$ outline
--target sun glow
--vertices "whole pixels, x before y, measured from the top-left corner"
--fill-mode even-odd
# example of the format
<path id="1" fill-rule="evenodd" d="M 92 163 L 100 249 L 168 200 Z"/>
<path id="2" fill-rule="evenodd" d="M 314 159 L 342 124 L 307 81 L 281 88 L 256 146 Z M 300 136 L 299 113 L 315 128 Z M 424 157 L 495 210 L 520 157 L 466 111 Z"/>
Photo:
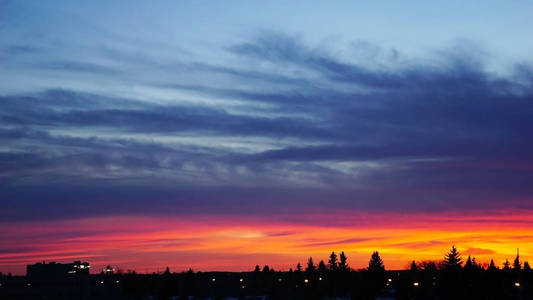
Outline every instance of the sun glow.
<path id="1" fill-rule="evenodd" d="M 256 218 L 229 216 L 211 217 L 209 223 L 197 216 L 192 219 L 137 216 L 118 216 L 99 218 L 32 223 L 2 224 L 7 230 L 2 235 L 6 249 L 17 248 L 16 252 L 4 252 L 0 254 L 0 270 L 22 273 L 26 264 L 44 260 L 69 260 L 73 258 L 88 260 L 98 270 L 109 264 L 119 268 L 150 272 L 168 265 L 174 270 L 228 270 L 233 271 L 250 270 L 257 264 L 287 270 L 311 256 L 317 261 L 325 259 L 331 251 L 346 251 L 351 268 L 362 268 L 367 265 L 370 254 L 376 249 L 380 252 L 388 269 L 404 269 L 411 260 L 440 260 L 452 244 L 457 245 L 463 256 L 474 255 L 479 263 L 488 263 L 492 257 L 498 265 L 513 258 L 518 247 L 524 261 L 533 256 L 533 216 L 527 212 L 509 212 L 496 215 L 473 215 L 467 216 L 438 214 L 432 215 L 384 215 L 378 219 L 363 215 L 346 215 L 332 219 L 322 215 L 308 215 L 306 220 L 296 223 Z M 324 220 L 323 225 L 317 225 L 316 219 Z"/>

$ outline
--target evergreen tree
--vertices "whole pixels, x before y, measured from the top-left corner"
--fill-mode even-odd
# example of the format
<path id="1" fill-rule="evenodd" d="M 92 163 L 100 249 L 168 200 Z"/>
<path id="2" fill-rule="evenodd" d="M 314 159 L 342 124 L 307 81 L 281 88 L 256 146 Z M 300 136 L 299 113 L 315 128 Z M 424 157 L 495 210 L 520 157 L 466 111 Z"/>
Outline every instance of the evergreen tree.
<path id="1" fill-rule="evenodd" d="M 296 267 L 296 272 L 302 272 L 302 267 L 299 261 Z"/>
<path id="2" fill-rule="evenodd" d="M 349 267 L 347 263 L 347 258 L 343 250 L 340 254 L 340 260 L 338 265 L 339 269 L 339 270 L 344 271 L 348 271 L 349 269 Z"/>
<path id="3" fill-rule="evenodd" d="M 510 264 L 508 260 L 506 259 L 505 263 L 504 264 L 503 270 L 510 270 Z"/>
<path id="4" fill-rule="evenodd" d="M 170 273 L 169 267 L 167 265 L 165 272 L 164 273 L 165 275 L 169 275 Z"/>
<path id="5" fill-rule="evenodd" d="M 491 259 L 489 266 L 487 270 L 494 271 L 496 270 L 496 267 L 493 259 Z"/>
<path id="6" fill-rule="evenodd" d="M 333 271 L 338 269 L 337 254 L 336 256 L 335 252 L 332 252 L 329 259 L 328 264 L 329 269 Z"/>
<path id="7" fill-rule="evenodd" d="M 412 272 L 416 272 L 418 268 L 417 267 L 415 260 L 414 259 L 411 263 L 410 267 L 410 271 Z"/>
<path id="8" fill-rule="evenodd" d="M 462 264 L 462 259 L 459 252 L 458 251 L 455 246 L 452 246 L 451 251 L 446 254 L 444 259 L 443 264 L 446 269 L 460 269 Z"/>
<path id="9" fill-rule="evenodd" d="M 271 272 L 270 271 L 270 269 L 268 265 L 265 265 L 263 268 L 262 272 L 265 273 Z"/>
<path id="10" fill-rule="evenodd" d="M 382 260 L 379 255 L 378 251 L 374 251 L 369 262 L 369 264 L 368 271 L 375 272 L 381 272 L 385 271 L 385 268 Z"/>
<path id="11" fill-rule="evenodd" d="M 472 265 L 474 269 L 482 269 L 482 268 L 477 262 L 475 257 L 472 257 Z"/>
<path id="12" fill-rule="evenodd" d="M 310 274 L 314 274 L 316 270 L 316 268 L 313 261 L 312 257 L 310 257 L 307 264 L 306 273 Z"/>
<path id="13" fill-rule="evenodd" d="M 260 271 L 260 266 L 258 265 L 256 265 L 254 271 L 254 273 L 259 273 Z"/>
<path id="14" fill-rule="evenodd" d="M 531 271 L 531 268 L 528 262 L 529 261 L 525 261 L 523 265 L 523 270 L 528 272 Z"/>
<path id="15" fill-rule="evenodd" d="M 513 269 L 517 271 L 520 270 L 521 270 L 521 263 L 519 258 L 519 254 L 517 252 L 517 255 L 513 263 Z"/>
<path id="16" fill-rule="evenodd" d="M 319 273 L 323 274 L 326 273 L 327 269 L 327 268 L 323 260 L 321 260 L 318 265 L 318 269 Z"/>
<path id="17" fill-rule="evenodd" d="M 464 269 L 467 270 L 471 270 L 473 269 L 473 265 L 472 260 L 470 256 L 468 256 L 467 260 L 464 266 Z"/>

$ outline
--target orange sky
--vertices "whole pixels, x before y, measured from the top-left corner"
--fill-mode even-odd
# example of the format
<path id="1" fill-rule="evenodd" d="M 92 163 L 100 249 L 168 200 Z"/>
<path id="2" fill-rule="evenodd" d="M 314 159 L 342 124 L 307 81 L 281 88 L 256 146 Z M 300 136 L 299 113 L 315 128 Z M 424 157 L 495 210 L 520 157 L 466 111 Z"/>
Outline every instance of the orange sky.
<path id="1" fill-rule="evenodd" d="M 500 266 L 506 259 L 513 260 L 519 246 L 522 260 L 533 258 L 533 215 L 526 211 L 509 211 L 496 214 L 490 213 L 463 216 L 456 214 L 344 214 L 340 212 L 333 216 L 309 215 L 301 216 L 296 224 L 290 217 L 273 220 L 238 216 L 196 216 L 192 219 L 149 216 L 120 216 L 85 219 L 38 222 L 21 222 L 0 224 L 6 231 L 2 232 L 3 245 L 0 254 L 0 271 L 21 274 L 25 273 L 25 264 L 44 260 L 66 262 L 78 259 L 90 261 L 93 272 L 98 272 L 108 263 L 120 269 L 134 269 L 140 272 L 162 271 L 167 265 L 174 271 L 182 271 L 190 267 L 196 270 L 252 270 L 255 264 L 272 266 L 276 269 L 287 270 L 298 262 L 304 264 L 310 255 L 317 262 L 321 259 L 325 260 L 331 251 L 346 251 L 351 268 L 361 268 L 365 266 L 372 251 L 379 250 L 388 269 L 405 268 L 412 259 L 419 260 L 426 259 L 439 260 L 454 243 L 465 256 L 473 255 L 482 263 L 487 262 L 493 257 Z"/>

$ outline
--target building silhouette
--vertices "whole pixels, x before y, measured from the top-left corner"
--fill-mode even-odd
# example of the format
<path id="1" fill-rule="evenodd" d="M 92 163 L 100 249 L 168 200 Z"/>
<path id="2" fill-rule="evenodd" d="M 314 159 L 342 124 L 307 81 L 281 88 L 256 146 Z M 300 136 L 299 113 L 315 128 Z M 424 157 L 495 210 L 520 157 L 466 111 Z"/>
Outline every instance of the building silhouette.
<path id="1" fill-rule="evenodd" d="M 88 262 L 75 261 L 72 263 L 59 263 L 53 262 L 45 263 L 44 261 L 31 265 L 27 265 L 27 271 L 26 275 L 29 279 L 39 281 L 45 281 L 60 280 L 72 278 L 76 278 L 80 276 L 89 275 L 90 265 Z"/>

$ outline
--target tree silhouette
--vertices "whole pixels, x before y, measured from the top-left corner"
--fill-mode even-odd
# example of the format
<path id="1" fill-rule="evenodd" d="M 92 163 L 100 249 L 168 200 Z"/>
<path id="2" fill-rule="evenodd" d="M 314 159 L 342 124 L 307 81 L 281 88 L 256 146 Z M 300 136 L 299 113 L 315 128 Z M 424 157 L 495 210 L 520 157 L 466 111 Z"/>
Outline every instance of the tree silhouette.
<path id="1" fill-rule="evenodd" d="M 302 272 L 302 267 L 299 261 L 296 267 L 296 272 Z"/>
<path id="2" fill-rule="evenodd" d="M 340 260 L 338 264 L 339 270 L 344 271 L 348 271 L 349 269 L 349 267 L 347 263 L 347 257 L 344 252 L 343 250 L 340 254 Z"/>
<path id="3" fill-rule="evenodd" d="M 260 271 L 260 266 L 258 265 L 256 265 L 254 271 L 254 273 L 259 273 Z"/>
<path id="4" fill-rule="evenodd" d="M 337 256 L 334 251 L 330 255 L 329 261 L 328 262 L 328 266 L 330 270 L 337 270 L 338 268 Z"/>
<path id="5" fill-rule="evenodd" d="M 524 261 L 523 268 L 523 270 L 528 272 L 531 271 L 531 268 L 528 262 L 529 261 Z"/>
<path id="6" fill-rule="evenodd" d="M 496 270 L 496 267 L 493 259 L 491 259 L 489 266 L 487 270 L 491 270 L 492 271 Z"/>
<path id="7" fill-rule="evenodd" d="M 316 268 L 313 261 L 312 257 L 311 256 L 308 260 L 307 264 L 306 273 L 310 274 L 314 274 L 316 270 Z"/>
<path id="8" fill-rule="evenodd" d="M 382 260 L 378 252 L 379 251 L 374 251 L 369 262 L 369 264 L 368 271 L 375 272 L 381 272 L 385 271 L 385 268 Z"/>
<path id="9" fill-rule="evenodd" d="M 263 268 L 262 272 L 265 273 L 271 272 L 270 271 L 270 269 L 268 265 L 265 265 Z"/>
<path id="10" fill-rule="evenodd" d="M 410 267 L 410 271 L 412 272 L 416 272 L 418 268 L 417 267 L 415 260 L 414 259 L 411 263 Z"/>
<path id="11" fill-rule="evenodd" d="M 474 269 L 478 269 L 482 268 L 477 262 L 476 258 L 474 257 L 472 257 L 472 266 Z"/>
<path id="12" fill-rule="evenodd" d="M 458 251 L 455 246 L 452 246 L 452 247 L 448 253 L 446 254 L 444 259 L 443 264 L 446 269 L 460 269 L 462 264 L 462 259 L 459 252 Z"/>
<path id="13" fill-rule="evenodd" d="M 508 260 L 506 259 L 505 263 L 504 264 L 503 270 L 510 270 L 510 264 Z"/>
<path id="14" fill-rule="evenodd" d="M 473 269 L 473 265 L 472 260 L 470 256 L 468 256 L 467 260 L 464 266 L 464 269 L 467 270 L 471 270 Z"/>
<path id="15" fill-rule="evenodd" d="M 513 263 L 513 270 L 517 270 L 515 271 L 521 270 L 521 263 L 519 259 L 519 254 L 517 253 L 516 257 Z"/>
<path id="16" fill-rule="evenodd" d="M 318 265 L 318 269 L 319 273 L 324 274 L 326 273 L 327 269 L 327 268 L 323 260 L 321 260 Z"/>

